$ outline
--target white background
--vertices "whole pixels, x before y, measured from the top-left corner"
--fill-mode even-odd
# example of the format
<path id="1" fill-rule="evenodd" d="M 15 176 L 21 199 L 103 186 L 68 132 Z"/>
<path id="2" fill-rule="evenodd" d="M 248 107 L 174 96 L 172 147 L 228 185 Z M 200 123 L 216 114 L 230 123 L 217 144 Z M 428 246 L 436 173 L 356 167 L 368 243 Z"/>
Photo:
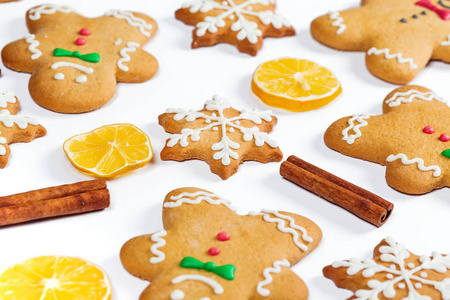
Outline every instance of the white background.
<path id="1" fill-rule="evenodd" d="M 374 246 L 387 236 L 392 236 L 417 254 L 429 254 L 434 250 L 444 253 L 450 252 L 450 241 L 448 237 L 450 202 L 448 188 L 422 196 L 409 196 L 392 190 L 385 182 L 385 167 L 345 156 L 327 148 L 323 141 L 323 133 L 330 124 L 339 118 L 357 113 L 381 113 L 382 99 L 396 86 L 382 81 L 370 75 L 364 64 L 364 53 L 337 52 L 314 41 L 309 32 L 309 24 L 314 18 L 331 10 L 341 10 L 360 5 L 358 0 L 279 0 L 278 11 L 292 21 L 297 32 L 296 36 L 278 39 L 265 38 L 263 47 L 256 57 L 241 53 L 233 46 L 224 44 L 194 50 L 190 49 L 192 28 L 175 19 L 174 13 L 182 1 L 128 0 L 64 0 L 57 3 L 70 5 L 88 17 L 96 17 L 113 8 L 141 11 L 155 18 L 159 25 L 158 33 L 144 48 L 158 59 L 161 68 L 153 79 L 143 84 L 119 84 L 115 97 L 105 106 L 94 112 L 78 115 L 57 114 L 41 108 L 31 99 L 27 88 L 30 75 L 16 73 L 2 66 L 0 91 L 15 90 L 21 104 L 21 114 L 37 118 L 48 130 L 48 135 L 27 144 L 14 144 L 7 168 L 0 170 L 0 195 L 4 195 L 90 179 L 72 167 L 62 149 L 63 142 L 74 135 L 108 124 L 123 122 L 134 123 L 150 136 L 155 154 L 153 159 L 147 166 L 124 177 L 108 181 L 111 197 L 111 208 L 99 212 L 35 222 L 0 229 L 0 268 L 33 257 L 43 255 L 65 255 L 82 257 L 102 266 L 110 276 L 113 287 L 113 299 L 137 299 L 148 283 L 129 275 L 122 266 L 118 254 L 123 243 L 134 236 L 155 232 L 162 227 L 161 214 L 163 198 L 172 189 L 187 186 L 205 188 L 231 200 L 240 212 L 270 208 L 298 213 L 315 221 L 323 229 L 323 239 L 318 248 L 292 269 L 308 284 L 311 300 L 347 299 L 352 293 L 336 288 L 333 283 L 322 276 L 322 268 L 335 260 L 370 257 Z M 393 215 L 383 227 L 378 229 L 343 210 L 283 179 L 279 174 L 279 163 L 264 164 L 248 162 L 241 165 L 237 173 L 225 182 L 210 172 L 207 164 L 200 161 L 182 162 L 160 161 L 159 154 L 168 136 L 158 124 L 157 117 L 169 107 L 200 108 L 214 93 L 227 97 L 235 108 L 268 108 L 253 95 L 250 88 L 252 73 L 261 62 L 284 56 L 310 59 L 331 69 L 341 81 L 344 93 L 325 108 L 303 113 L 293 113 L 272 109 L 279 120 L 272 135 L 279 143 L 285 157 L 294 154 L 395 203 Z M 0 47 L 27 34 L 24 17 L 26 10 L 42 2 L 38 0 L 25 0 L 0 5 Z M 450 65 L 433 61 L 413 82 L 430 88 L 445 98 L 450 98 L 448 85 Z"/>

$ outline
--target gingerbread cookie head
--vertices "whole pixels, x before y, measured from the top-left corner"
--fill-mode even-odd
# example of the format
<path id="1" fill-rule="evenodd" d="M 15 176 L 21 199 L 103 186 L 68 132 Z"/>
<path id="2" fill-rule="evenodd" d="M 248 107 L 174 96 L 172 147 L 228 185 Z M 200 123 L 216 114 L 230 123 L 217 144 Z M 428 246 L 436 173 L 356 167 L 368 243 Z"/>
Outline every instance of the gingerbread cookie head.
<path id="1" fill-rule="evenodd" d="M 0 168 L 4 168 L 8 162 L 9 157 L 11 152 L 9 144 L 21 142 L 29 142 L 36 138 L 44 136 L 46 132 L 45 128 L 39 124 L 36 120 L 27 117 L 16 115 L 20 106 L 18 101 L 13 92 L 7 92 L 5 93 L 0 93 Z"/>
<path id="2" fill-rule="evenodd" d="M 210 100 L 206 101 L 204 108 L 199 111 L 171 108 L 167 109 L 166 113 L 159 116 L 159 123 L 168 132 L 173 134 L 167 141 L 165 146 L 161 153 L 161 159 L 181 161 L 193 159 L 199 159 L 208 163 L 212 172 L 218 175 L 224 180 L 236 173 L 240 163 L 250 160 L 257 161 L 264 163 L 282 160 L 282 154 L 276 141 L 268 135 L 272 130 L 277 121 L 276 117 L 272 115 L 271 111 L 245 110 L 239 111 L 231 107 L 227 100 L 216 95 Z"/>
<path id="3" fill-rule="evenodd" d="M 297 263 L 317 246 L 321 238 L 321 230 L 316 224 L 304 217 L 292 213 L 264 210 L 260 213 L 250 213 L 245 216 L 238 215 L 230 202 L 210 192 L 195 188 L 183 188 L 172 191 L 167 195 L 163 205 L 163 217 L 164 229 L 153 234 L 136 237 L 128 241 L 123 247 L 120 254 L 123 265 L 133 275 L 152 282 L 139 299 L 170 299 L 174 300 L 189 299 L 306 299 L 308 294 L 307 286 L 289 267 Z"/>
<path id="4" fill-rule="evenodd" d="M 27 12 L 26 17 L 27 24 L 30 34 L 25 38 L 9 44 L 2 50 L 2 58 L 5 65 L 10 68 L 17 71 L 31 73 L 29 85 L 30 94 L 38 104 L 53 111 L 65 113 L 80 113 L 95 110 L 107 103 L 115 93 L 117 82 L 143 82 L 148 80 L 156 73 L 158 66 L 156 59 L 140 48 L 154 36 L 157 28 L 156 22 L 152 18 L 140 13 L 115 10 L 108 11 L 103 17 L 93 18 L 86 18 L 78 14 L 71 8 L 50 4 L 33 7 Z"/>
<path id="5" fill-rule="evenodd" d="M 450 6 L 446 0 L 363 0 L 361 7 L 340 12 L 331 12 L 314 20 L 311 25 L 312 36 L 320 43 L 339 50 L 360 51 L 366 51 L 366 63 L 369 70 L 372 74 L 386 81 L 398 84 L 405 84 L 409 82 L 427 65 L 430 60 L 439 60 L 450 63 Z"/>
<path id="6" fill-rule="evenodd" d="M 338 120 L 327 129 L 324 139 L 327 146 L 346 155 L 374 162 L 387 166 L 386 175 L 387 183 L 392 187 L 402 192 L 410 194 L 424 194 L 436 189 L 450 186 L 450 108 L 446 102 L 429 89 L 418 86 L 404 86 L 393 91 L 383 100 L 383 115 L 358 114 Z"/>
<path id="7" fill-rule="evenodd" d="M 373 259 L 367 259 L 363 261 L 353 258 L 347 261 L 337 261 L 323 269 L 324 276 L 334 281 L 338 287 L 350 290 L 355 294 L 349 299 L 382 299 L 403 300 L 407 299 L 428 300 L 445 300 L 450 299 L 450 256 L 433 252 L 430 257 L 425 255 L 420 256 L 412 254 L 402 245 L 395 242 L 393 238 L 389 237 L 379 242 L 374 251 Z"/>
<path id="8" fill-rule="evenodd" d="M 204 46 L 210 46 L 219 43 L 225 43 L 236 45 L 239 51 L 255 56 L 262 46 L 264 37 L 276 37 L 291 36 L 295 34 L 295 30 L 287 19 L 280 15 L 275 13 L 275 0 L 209 0 L 203 1 L 195 0 L 184 4 L 181 8 L 175 12 L 175 17 L 188 25 L 192 25 L 196 27 L 193 32 L 193 37 L 192 48 L 198 48 Z"/>

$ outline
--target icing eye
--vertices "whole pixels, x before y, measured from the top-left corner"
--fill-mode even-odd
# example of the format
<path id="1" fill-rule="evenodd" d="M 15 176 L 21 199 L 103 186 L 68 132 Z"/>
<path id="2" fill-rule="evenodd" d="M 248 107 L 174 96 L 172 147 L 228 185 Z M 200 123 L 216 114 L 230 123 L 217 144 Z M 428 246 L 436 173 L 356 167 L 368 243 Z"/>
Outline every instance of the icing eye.
<path id="1" fill-rule="evenodd" d="M 220 241 L 227 241 L 231 238 L 230 237 L 229 233 L 225 232 L 219 232 L 221 233 L 217 234 L 217 239 Z"/>
<path id="2" fill-rule="evenodd" d="M 83 38 L 79 38 L 75 41 L 76 45 L 81 46 L 86 44 L 86 40 Z"/>
<path id="3" fill-rule="evenodd" d="M 427 134 L 433 134 L 435 131 L 433 127 L 429 125 L 423 128 L 423 132 Z"/>
<path id="4" fill-rule="evenodd" d="M 441 134 L 439 138 L 439 140 L 443 142 L 447 142 L 450 141 L 450 135 L 445 133 L 443 134 Z"/>
<path id="5" fill-rule="evenodd" d="M 400 20 L 400 22 L 405 23 L 407 23 L 407 19 L 403 18 Z"/>
<path id="6" fill-rule="evenodd" d="M 415 13 L 412 17 L 412 18 L 417 19 L 419 16 L 416 14 Z"/>
<path id="7" fill-rule="evenodd" d="M 87 28 L 82 28 L 79 32 L 79 34 L 85 36 L 89 36 L 91 33 L 89 29 Z"/>
<path id="8" fill-rule="evenodd" d="M 221 250 L 220 252 L 220 248 L 216 247 L 213 247 L 209 249 L 208 252 L 211 256 L 215 256 L 220 254 Z"/>

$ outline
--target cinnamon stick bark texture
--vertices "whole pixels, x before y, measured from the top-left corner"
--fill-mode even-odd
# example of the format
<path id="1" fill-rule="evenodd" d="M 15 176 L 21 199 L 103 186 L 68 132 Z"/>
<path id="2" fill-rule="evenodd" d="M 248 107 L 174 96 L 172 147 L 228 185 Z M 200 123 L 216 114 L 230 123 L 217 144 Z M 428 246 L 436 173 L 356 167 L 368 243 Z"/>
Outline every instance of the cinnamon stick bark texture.
<path id="1" fill-rule="evenodd" d="M 40 219 L 59 216 L 69 215 L 92 211 L 100 210 L 109 207 L 110 203 L 110 197 L 108 189 L 106 189 L 106 181 L 102 180 L 91 180 L 93 181 L 82 182 L 74 184 L 61 186 L 23 193 L 4 197 L 0 197 L 0 226 L 10 225 Z"/>
<path id="2" fill-rule="evenodd" d="M 313 165 L 295 156 L 290 156 L 287 160 L 281 164 L 280 171 L 281 176 L 295 183 L 305 189 L 349 211 L 364 220 L 378 227 L 380 227 L 387 221 L 393 210 L 393 204 L 386 200 L 364 189 Z"/>

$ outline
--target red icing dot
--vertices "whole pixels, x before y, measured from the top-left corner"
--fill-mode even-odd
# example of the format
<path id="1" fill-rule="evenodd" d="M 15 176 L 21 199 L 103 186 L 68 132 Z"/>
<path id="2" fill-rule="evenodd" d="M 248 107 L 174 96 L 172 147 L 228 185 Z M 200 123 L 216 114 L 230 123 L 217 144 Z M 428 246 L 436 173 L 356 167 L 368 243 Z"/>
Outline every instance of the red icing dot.
<path id="1" fill-rule="evenodd" d="M 81 46 L 86 44 L 86 40 L 83 38 L 79 38 L 75 41 L 76 45 L 77 45 Z"/>
<path id="2" fill-rule="evenodd" d="M 85 36 L 89 36 L 91 33 L 89 29 L 87 28 L 82 28 L 79 33 L 81 35 Z"/>
<path id="3" fill-rule="evenodd" d="M 221 233 L 217 234 L 217 239 L 220 241 L 227 241 L 231 238 L 230 237 L 229 233 L 225 232 L 219 232 Z"/>
<path id="4" fill-rule="evenodd" d="M 435 131 L 433 127 L 429 125 L 423 128 L 423 132 L 427 134 L 433 134 Z"/>
<path id="5" fill-rule="evenodd" d="M 211 256 L 215 256 L 220 254 L 220 248 L 216 247 L 213 247 L 209 249 L 208 252 Z"/>
<path id="6" fill-rule="evenodd" d="M 445 133 L 443 134 L 441 134 L 439 138 L 439 140 L 443 142 L 447 142 L 450 141 L 450 135 Z"/>

